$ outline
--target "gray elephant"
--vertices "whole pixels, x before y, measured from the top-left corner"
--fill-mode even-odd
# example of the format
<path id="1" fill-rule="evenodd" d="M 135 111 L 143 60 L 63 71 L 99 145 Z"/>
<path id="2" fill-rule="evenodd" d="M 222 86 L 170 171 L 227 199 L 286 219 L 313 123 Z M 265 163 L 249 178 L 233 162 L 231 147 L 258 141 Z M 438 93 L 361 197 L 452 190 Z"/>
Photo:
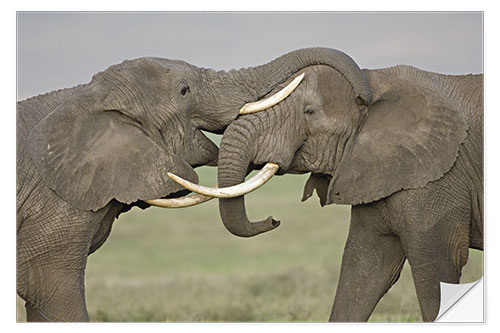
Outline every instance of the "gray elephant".
<path id="1" fill-rule="evenodd" d="M 200 130 L 221 133 L 238 114 L 238 107 L 247 102 L 261 98 L 300 69 L 315 64 L 330 64 L 336 58 L 329 49 L 301 49 L 282 56 L 264 65 L 226 72 L 196 67 L 182 61 L 153 58 L 141 58 L 115 65 L 94 76 L 90 83 L 30 98 L 17 103 L 17 294 L 26 301 L 27 319 L 31 321 L 88 321 L 84 292 L 84 273 L 87 257 L 101 246 L 109 235 L 114 219 L 134 206 L 146 208 L 152 204 L 163 206 L 186 206 L 201 202 L 207 198 L 185 196 L 189 193 L 166 176 L 168 172 L 173 172 L 193 182 L 197 181 L 195 166 L 216 164 L 218 149 Z"/>
<path id="2" fill-rule="evenodd" d="M 440 302 L 440 282 L 459 283 L 462 268 L 467 261 L 469 248 L 483 250 L 483 75 L 453 76 L 427 72 L 406 65 L 374 70 L 360 70 L 351 58 L 338 51 L 338 62 L 333 66 L 312 66 L 295 74 L 305 73 L 304 80 L 288 98 L 265 112 L 240 117 L 229 125 L 221 142 L 218 166 L 218 190 L 182 183 L 197 193 L 219 197 L 220 214 L 227 229 L 235 235 L 249 237 L 265 231 L 248 220 L 245 210 L 243 191 L 229 196 L 235 188 L 260 180 L 258 186 L 275 173 L 312 173 L 305 186 L 303 200 L 309 198 L 315 189 L 321 204 L 352 204 L 350 229 L 343 257 L 339 282 L 330 321 L 367 321 L 380 299 L 397 280 L 406 259 L 410 264 L 423 319 L 430 322 L 436 318 Z M 256 177 L 243 183 L 248 170 L 263 168 Z M 266 219 L 276 227 L 280 224 L 270 217 Z"/>

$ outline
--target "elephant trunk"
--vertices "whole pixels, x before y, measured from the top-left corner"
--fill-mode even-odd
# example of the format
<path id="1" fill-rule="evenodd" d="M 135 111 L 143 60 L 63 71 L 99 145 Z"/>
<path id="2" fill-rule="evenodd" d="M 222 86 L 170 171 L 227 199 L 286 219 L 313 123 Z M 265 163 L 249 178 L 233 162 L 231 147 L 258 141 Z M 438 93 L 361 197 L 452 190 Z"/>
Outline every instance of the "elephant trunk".
<path id="1" fill-rule="evenodd" d="M 221 142 L 221 152 L 219 160 L 218 179 L 218 183 L 219 187 L 227 187 L 239 184 L 243 182 L 248 172 L 250 162 L 253 160 L 253 143 L 257 136 L 255 129 L 250 122 L 239 123 L 237 127 L 233 128 L 229 127 Z M 257 222 L 250 222 L 247 216 L 245 206 L 244 196 L 240 196 L 228 199 L 219 199 L 219 207 L 221 218 L 227 230 L 237 236 L 244 237 L 250 237 L 273 229 L 279 226 L 280 222 L 269 217 L 265 220 Z"/>
<path id="2" fill-rule="evenodd" d="M 293 51 L 281 56 L 266 64 L 254 67 L 244 68 L 227 72 L 223 71 L 218 72 L 207 69 L 202 69 L 203 77 L 202 81 L 208 86 L 206 97 L 202 99 L 204 104 L 211 105 L 209 113 L 201 119 L 209 119 L 203 128 L 207 130 L 219 131 L 229 125 L 238 115 L 238 110 L 246 103 L 256 101 L 260 99 L 286 80 L 292 75 L 304 68 L 315 65 L 327 65 L 339 71 L 352 85 L 358 103 L 368 105 L 371 101 L 371 91 L 367 79 L 352 58 L 340 51 L 328 48 L 306 48 Z"/>

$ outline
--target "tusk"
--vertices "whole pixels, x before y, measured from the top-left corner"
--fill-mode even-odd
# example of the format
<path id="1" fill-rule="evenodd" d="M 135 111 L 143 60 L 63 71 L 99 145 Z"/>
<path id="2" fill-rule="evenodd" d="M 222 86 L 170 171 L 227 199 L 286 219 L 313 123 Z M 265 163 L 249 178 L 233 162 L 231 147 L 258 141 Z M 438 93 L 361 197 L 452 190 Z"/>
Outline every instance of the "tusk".
<path id="1" fill-rule="evenodd" d="M 161 199 L 143 200 L 147 203 L 154 206 L 165 208 L 181 208 L 188 207 L 200 204 L 213 199 L 213 197 L 208 197 L 197 194 L 193 194 L 188 196 L 177 198 L 165 199 Z"/>
<path id="2" fill-rule="evenodd" d="M 266 109 L 271 107 L 277 104 L 287 97 L 293 92 L 303 79 L 305 73 L 298 76 L 290 83 L 284 88 L 275 94 L 264 99 L 255 102 L 251 102 L 246 104 L 240 109 L 239 114 L 244 115 L 259 112 Z"/>
<path id="3" fill-rule="evenodd" d="M 219 198 L 230 198 L 244 195 L 255 190 L 263 185 L 271 178 L 275 175 L 279 168 L 279 165 L 272 163 L 267 163 L 254 177 L 240 184 L 224 188 L 214 188 L 198 185 L 183 179 L 169 172 L 168 176 L 176 182 L 191 191 L 205 196 Z"/>

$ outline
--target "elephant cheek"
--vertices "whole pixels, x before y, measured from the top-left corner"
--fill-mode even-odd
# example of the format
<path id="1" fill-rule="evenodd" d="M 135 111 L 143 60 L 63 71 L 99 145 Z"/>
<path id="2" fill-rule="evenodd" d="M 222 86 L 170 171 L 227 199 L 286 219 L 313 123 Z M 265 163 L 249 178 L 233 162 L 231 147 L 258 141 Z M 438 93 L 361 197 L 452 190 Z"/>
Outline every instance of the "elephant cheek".
<path id="1" fill-rule="evenodd" d="M 218 149 L 216 146 L 215 149 L 211 150 L 208 152 L 206 160 L 201 162 L 199 165 L 216 166 L 217 166 L 218 162 Z"/>
<path id="2" fill-rule="evenodd" d="M 299 151 L 294 155 L 289 167 L 287 171 L 287 173 L 306 173 L 311 171 L 310 168 L 310 163 L 308 164 L 303 154 Z"/>
<path id="3" fill-rule="evenodd" d="M 190 165 L 194 167 L 206 165 L 209 166 L 217 166 L 218 161 L 219 149 L 216 145 L 211 142 L 209 144 L 199 145 L 195 147 L 188 152 L 188 159 Z"/>
<path id="4" fill-rule="evenodd" d="M 184 158 L 185 161 L 193 167 L 205 165 L 212 166 L 217 166 L 218 157 L 219 153 L 219 148 L 199 130 L 197 130 L 192 138 L 185 143 L 184 148 L 180 153 Z"/>

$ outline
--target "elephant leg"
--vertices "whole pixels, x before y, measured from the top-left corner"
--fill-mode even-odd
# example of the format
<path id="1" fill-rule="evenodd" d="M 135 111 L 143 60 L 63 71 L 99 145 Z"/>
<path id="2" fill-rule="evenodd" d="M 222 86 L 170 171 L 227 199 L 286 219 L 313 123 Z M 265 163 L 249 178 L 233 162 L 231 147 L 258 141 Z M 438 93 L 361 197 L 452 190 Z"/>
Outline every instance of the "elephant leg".
<path id="1" fill-rule="evenodd" d="M 440 303 L 440 282 L 458 284 L 460 279 L 462 269 L 468 259 L 468 243 L 469 227 L 465 220 L 461 224 L 459 220 L 441 220 L 429 224 L 434 225 L 425 231 L 420 230 L 408 233 L 408 236 L 402 240 L 407 252 L 408 259 L 411 269 L 418 299 L 422 315 L 424 321 L 434 321 L 439 311 Z"/>
<path id="2" fill-rule="evenodd" d="M 446 184 L 442 181 L 430 184 L 424 188 L 403 192 L 397 196 L 395 204 L 400 205 L 406 213 L 401 226 L 401 241 L 410 265 L 423 320 L 428 322 L 436 319 L 440 305 L 440 282 L 451 283 L 455 284 L 460 282 L 461 270 L 468 260 L 469 248 L 469 236 L 471 220 L 471 208 L 470 197 L 465 188 L 460 187 L 455 183 Z"/>
<path id="3" fill-rule="evenodd" d="M 27 321 L 35 320 L 62 321 L 88 321 L 84 295 L 84 273 L 92 240 L 107 210 L 103 209 L 96 212 L 87 212 L 79 210 L 56 198 L 54 192 L 48 192 L 46 196 L 48 201 L 44 209 L 40 209 L 35 206 L 30 206 L 17 236 L 17 294 L 26 301 Z"/>
<path id="4" fill-rule="evenodd" d="M 355 322 L 367 321 L 380 299 L 398 279 L 405 260 L 405 255 L 399 239 L 384 225 L 382 221 L 376 218 L 376 211 L 370 206 L 353 207 L 350 229 L 344 252 L 339 282 L 331 314 L 330 321 L 343 322 Z"/>
<path id="5" fill-rule="evenodd" d="M 25 304 L 27 320 L 29 322 L 50 322 L 51 320 L 40 311 L 38 310 L 27 302 Z"/>
<path id="6" fill-rule="evenodd" d="M 89 320 L 85 304 L 84 289 L 84 274 L 83 270 L 77 271 L 67 271 L 52 272 L 48 274 L 44 274 L 43 281 L 38 281 L 38 285 L 34 289 L 49 291 L 45 296 L 39 298 L 36 306 L 27 301 L 25 305 L 27 314 L 27 321 L 33 322 L 57 321 L 61 322 L 76 321 L 81 322 Z"/>

